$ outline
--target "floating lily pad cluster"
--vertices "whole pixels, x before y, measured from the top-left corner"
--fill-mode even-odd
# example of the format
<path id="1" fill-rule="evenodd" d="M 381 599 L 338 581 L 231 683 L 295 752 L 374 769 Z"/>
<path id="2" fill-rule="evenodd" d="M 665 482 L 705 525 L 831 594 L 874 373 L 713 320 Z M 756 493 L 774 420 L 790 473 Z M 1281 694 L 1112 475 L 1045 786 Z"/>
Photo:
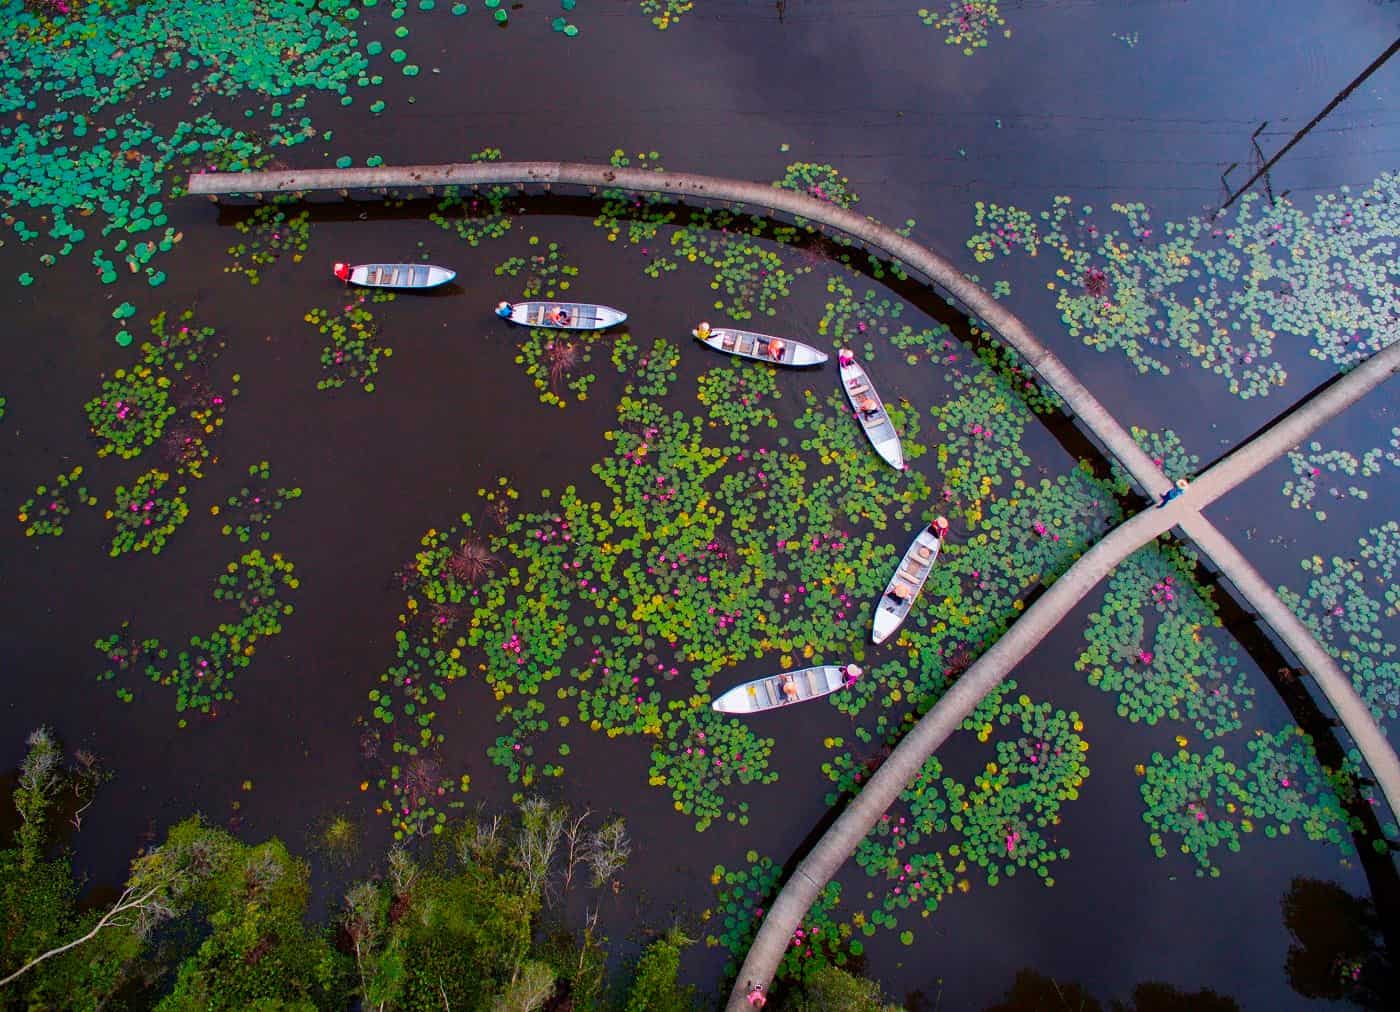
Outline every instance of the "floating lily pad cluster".
<path id="1" fill-rule="evenodd" d="M 1360 539 L 1357 558 L 1334 557 L 1327 561 L 1315 554 L 1300 563 L 1310 582 L 1302 594 L 1280 586 L 1279 596 L 1302 618 L 1350 677 L 1352 683 L 1378 721 L 1393 721 L 1400 716 L 1400 661 L 1397 657 L 1396 617 L 1400 610 L 1400 590 L 1396 589 L 1395 576 L 1400 557 L 1400 527 L 1392 520 Z"/>
<path id="2" fill-rule="evenodd" d="M 1253 707 L 1254 692 L 1238 665 L 1238 649 L 1232 639 L 1223 639 L 1217 607 L 1206 590 L 1192 579 L 1193 557 L 1164 541 L 1139 550 L 1113 570 L 1102 605 L 1089 615 L 1084 635 L 1088 645 L 1076 661 L 1076 670 L 1087 671 L 1089 684 L 1118 696 L 1117 715 L 1152 726 L 1165 719 L 1190 722 L 1209 740 L 1240 728 L 1242 713 Z"/>
<path id="3" fill-rule="evenodd" d="M 80 464 L 67 473 L 60 473 L 51 484 L 42 484 L 37 487 L 34 495 L 19 508 L 17 518 L 20 523 L 25 524 L 25 536 L 61 536 L 75 506 L 81 505 L 92 507 L 97 505 L 97 498 L 89 494 L 86 485 L 80 483 L 84 469 Z"/>
<path id="4" fill-rule="evenodd" d="M 237 222 L 235 227 L 246 239 L 228 248 L 228 252 L 233 258 L 233 264 L 225 268 L 226 272 L 243 274 L 252 285 L 260 284 L 261 269 L 275 263 L 285 254 L 290 254 L 291 263 L 300 263 L 309 245 L 309 211 L 305 210 L 289 215 L 277 203 L 259 206 L 249 218 Z"/>
<path id="5" fill-rule="evenodd" d="M 379 328 L 368 304 L 392 298 L 392 293 L 376 293 L 380 297 L 357 294 L 337 314 L 330 308 L 313 308 L 305 314 L 304 321 L 316 328 L 327 342 L 321 351 L 320 359 L 323 376 L 316 384 L 318 390 L 337 389 L 351 383 L 357 383 L 365 393 L 372 393 L 375 389 L 375 380 L 380 368 L 380 359 L 392 357 L 392 349 L 379 342 Z"/>
<path id="6" fill-rule="evenodd" d="M 640 8 L 643 13 L 650 17 L 652 25 L 663 31 L 694 9 L 695 0 L 640 0 Z"/>
<path id="7" fill-rule="evenodd" d="M 1173 429 L 1167 429 L 1157 432 L 1146 430 L 1134 425 L 1130 428 L 1132 437 L 1139 447 L 1151 457 L 1153 462 L 1166 476 L 1174 481 L 1181 478 L 1194 479 L 1200 464 L 1200 457 L 1188 451 Z M 1115 489 L 1121 494 L 1127 494 L 1133 487 L 1133 480 L 1115 459 L 1110 465 Z"/>
<path id="8" fill-rule="evenodd" d="M 453 233 L 473 247 L 478 246 L 483 240 L 500 238 L 511 230 L 513 218 L 505 211 L 514 191 L 505 185 L 464 191 L 458 187 L 447 187 L 429 218 L 434 224 Z M 499 148 L 488 148 L 471 154 L 470 162 L 500 161 L 502 154 Z"/>
<path id="9" fill-rule="evenodd" d="M 713 906 L 704 913 L 708 926 L 706 947 L 722 947 L 731 955 L 724 972 L 731 974 L 737 972 L 739 962 L 752 944 L 770 902 L 775 896 L 783 878 L 782 867 L 751 849 L 745 856 L 746 866 L 732 870 L 716 864 L 709 881 L 717 889 Z M 845 965 L 851 957 L 861 955 L 862 944 L 852 937 L 851 925 L 837 921 L 836 912 L 842 898 L 839 883 L 829 882 L 824 887 L 794 932 L 777 970 L 777 977 L 799 981 L 807 973 L 825 965 Z"/>
<path id="10" fill-rule="evenodd" d="M 274 516 L 289 502 L 301 498 L 301 488 L 272 487 L 270 466 L 267 461 L 261 461 L 248 468 L 248 477 L 258 482 L 251 487 L 245 486 L 236 494 L 229 497 L 223 507 L 211 506 L 211 514 L 222 519 L 221 533 L 226 536 L 233 535 L 244 544 L 251 540 L 268 541 L 271 536 L 269 526 Z"/>
<path id="11" fill-rule="evenodd" d="M 571 285 L 571 278 L 578 276 L 579 270 L 568 263 L 558 243 L 552 242 L 542 245 L 539 236 L 531 235 L 528 240 L 530 247 L 542 249 L 539 253 L 532 252 L 528 257 L 514 256 L 504 261 L 493 270 L 496 275 L 522 279 L 521 298 L 525 300 L 543 299 L 548 300 L 568 298 L 567 293 Z"/>
<path id="12" fill-rule="evenodd" d="M 958 361 L 961 350 L 946 326 L 939 324 L 931 328 L 916 329 L 901 319 L 906 307 L 899 301 L 869 288 L 860 299 L 845 278 L 832 274 L 827 280 L 827 291 L 832 296 L 818 325 L 818 332 L 839 345 L 864 347 L 867 359 L 873 357 L 874 339 L 885 339 L 906 353 L 905 361 L 916 366 L 922 359 L 950 365 Z"/>
<path id="13" fill-rule="evenodd" d="M 935 8 L 919 8 L 916 14 L 925 25 L 945 34 L 945 44 L 961 47 L 964 55 L 971 56 L 979 49 L 986 47 L 993 36 L 999 32 L 1005 38 L 1011 38 L 1011 29 L 1005 27 L 1005 19 L 1000 13 L 998 0 L 943 0 L 943 6 Z"/>
<path id="14" fill-rule="evenodd" d="M 130 489 L 118 484 L 113 494 L 113 504 L 104 514 L 114 524 L 109 553 L 113 557 L 146 550 L 158 555 L 168 539 L 189 516 L 189 507 L 183 496 L 189 491 L 185 485 L 177 485 L 167 492 L 166 487 L 170 482 L 170 474 L 155 467 L 137 478 Z"/>
<path id="15" fill-rule="evenodd" d="M 601 204 L 593 225 L 605 229 L 609 242 L 615 242 L 625 231 L 627 244 L 637 246 L 656 240 L 662 226 L 671 224 L 676 218 L 675 202 L 661 193 L 640 193 L 618 189 L 605 189 L 600 192 Z M 610 156 L 610 164 L 617 168 L 634 167 L 638 169 L 661 172 L 660 156 L 656 151 L 636 153 L 634 162 L 623 149 L 615 149 Z M 662 256 L 650 260 L 647 272 L 654 277 L 662 270 L 674 269 L 675 264 Z M 643 249 L 643 255 L 649 255 L 651 250 Z"/>
<path id="16" fill-rule="evenodd" d="M 787 167 L 781 180 L 776 183 L 778 187 L 793 190 L 822 201 L 847 209 L 853 208 L 860 198 L 850 187 L 849 179 L 829 164 L 796 162 Z"/>
<path id="17" fill-rule="evenodd" d="M 1288 459 L 1294 477 L 1285 481 L 1282 491 L 1292 509 L 1311 508 L 1316 519 L 1324 522 L 1328 516 L 1327 510 L 1314 507 L 1319 481 L 1330 482 L 1325 474 L 1348 478 L 1371 478 L 1381 473 L 1385 465 L 1400 467 L 1400 427 L 1394 427 L 1387 446 L 1377 447 L 1367 450 L 1359 457 L 1344 449 L 1324 450 L 1322 444 L 1316 441 L 1309 442 L 1307 454 L 1294 450 L 1289 452 Z M 1370 492 L 1363 485 L 1347 484 L 1344 489 L 1338 484 L 1327 488 L 1328 496 L 1338 503 L 1348 498 L 1367 500 Z"/>
<path id="18" fill-rule="evenodd" d="M 1358 194 L 1347 188 L 1319 197 L 1311 216 L 1285 198 L 1269 204 L 1252 192 L 1241 198 L 1228 219 L 1195 217 L 1155 229 L 1143 204 L 1113 204 L 1119 225 L 1099 225 L 1090 206 L 1076 212 L 1068 197 L 1057 197 L 1049 210 L 1034 215 L 1017 208 L 977 202 L 976 228 L 967 245 L 980 263 L 1018 251 L 1058 254 L 1056 280 L 1048 283 L 1069 333 L 1097 350 L 1119 349 L 1143 372 L 1170 373 L 1169 355 L 1184 356 L 1223 378 L 1231 392 L 1245 398 L 1265 395 L 1285 382 L 1285 370 L 1274 358 L 1274 343 L 1279 340 L 1302 342 L 1314 357 L 1342 367 L 1353 364 L 1384 346 L 1400 301 L 1390 268 L 1400 174 L 1387 172 Z"/>
<path id="19" fill-rule="evenodd" d="M 1218 877 L 1222 872 L 1218 863 L 1220 851 L 1239 852 L 1244 836 L 1259 830 L 1269 837 L 1289 834 L 1297 825 L 1310 840 L 1327 840 L 1348 856 L 1353 853 L 1350 833 L 1354 826 L 1338 800 L 1335 784 L 1336 773 L 1325 768 L 1318 759 L 1310 738 L 1295 726 L 1270 735 L 1260 731 L 1248 744 L 1249 758 L 1238 763 L 1230 759 L 1221 745 L 1205 753 L 1194 753 L 1183 747 L 1169 756 L 1154 752 L 1148 765 L 1138 767 L 1145 806 L 1144 820 L 1150 828 L 1149 841 L 1159 857 L 1165 857 L 1170 848 L 1193 858 L 1198 876 Z"/>
<path id="20" fill-rule="evenodd" d="M 299 585 L 292 564 L 277 553 L 266 555 L 256 548 L 229 565 L 217 580 L 213 596 L 233 610 L 237 620 L 221 623 L 208 634 L 191 636 L 186 650 L 172 651 L 153 638 L 137 639 L 126 622 L 119 631 L 94 643 L 95 648 L 103 653 L 106 669 L 98 676 L 100 681 L 111 681 L 135 673 L 154 684 L 174 690 L 176 713 L 197 712 L 217 717 L 219 704 L 233 700 L 232 682 L 238 672 L 249 665 L 259 642 L 282 632 L 281 620 L 294 610 L 285 598 Z M 135 697 L 129 685 L 117 686 L 117 696 L 128 703 Z M 185 728 L 189 720 L 181 715 L 178 725 Z"/>

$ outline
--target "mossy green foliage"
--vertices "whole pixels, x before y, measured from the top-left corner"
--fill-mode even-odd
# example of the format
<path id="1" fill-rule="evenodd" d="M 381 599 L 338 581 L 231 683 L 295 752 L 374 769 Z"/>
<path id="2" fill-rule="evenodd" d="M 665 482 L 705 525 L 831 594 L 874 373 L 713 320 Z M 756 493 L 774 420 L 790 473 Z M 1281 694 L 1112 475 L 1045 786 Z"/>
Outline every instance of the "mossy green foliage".
<path id="1" fill-rule="evenodd" d="M 92 507 L 97 505 L 97 498 L 90 495 L 85 484 L 81 484 L 83 468 L 80 464 L 67 473 L 57 475 L 51 484 L 42 484 L 36 487 L 34 496 L 18 508 L 17 520 L 25 525 L 25 537 L 46 536 L 61 536 L 75 507 L 80 505 Z"/>
<path id="2" fill-rule="evenodd" d="M 211 514 L 222 519 L 221 533 L 226 536 L 235 535 L 242 544 L 255 538 L 262 542 L 271 538 L 270 526 L 272 519 L 288 503 L 299 499 L 303 493 L 300 488 L 275 487 L 271 485 L 271 468 L 267 461 L 261 461 L 248 467 L 248 477 L 255 480 L 255 485 L 242 487 L 238 493 L 228 497 L 224 506 L 211 506 Z"/>
<path id="3" fill-rule="evenodd" d="M 1139 550 L 1112 571 L 1102 605 L 1089 615 L 1085 635 L 1088 645 L 1076 661 L 1076 670 L 1087 671 L 1089 684 L 1118 696 L 1117 714 L 1131 721 L 1154 725 L 1165 719 L 1191 722 L 1208 740 L 1241 728 L 1241 714 L 1253 706 L 1254 692 L 1238 667 L 1238 647 L 1223 636 L 1217 607 L 1207 591 L 1193 580 L 1194 556 L 1163 541 Z"/>
<path id="4" fill-rule="evenodd" d="M 505 210 L 515 191 L 505 185 L 464 191 L 457 187 L 447 187 L 428 220 L 450 232 L 473 247 L 480 245 L 483 240 L 500 238 L 510 231 L 513 219 Z M 501 149 L 488 148 L 471 154 L 469 161 L 474 162 L 498 161 L 501 157 Z"/>
<path id="5" fill-rule="evenodd" d="M 769 858 L 751 850 L 745 856 L 745 866 L 733 870 L 717 864 L 709 878 L 717 893 L 707 919 L 711 926 L 705 940 L 708 947 L 723 947 L 731 957 L 726 966 L 726 974 L 733 974 L 757 933 L 763 916 L 782 882 L 782 869 Z M 860 954 L 860 942 L 852 940 L 853 930 L 851 924 L 838 921 L 837 909 L 841 902 L 841 886 L 829 881 L 811 906 L 795 931 L 777 970 L 777 977 L 799 980 L 825 966 L 847 964 L 851 956 Z"/>
<path id="6" fill-rule="evenodd" d="M 1049 282 L 1068 332 L 1096 350 L 1118 349 L 1143 372 L 1170 373 L 1169 356 L 1180 353 L 1222 378 L 1231 393 L 1246 398 L 1265 395 L 1285 382 L 1285 370 L 1274 358 L 1274 343 L 1280 340 L 1302 343 L 1313 357 L 1344 367 L 1382 348 L 1399 301 L 1389 268 L 1400 174 L 1386 173 L 1356 195 L 1346 187 L 1319 197 L 1311 215 L 1284 198 L 1269 204 L 1253 193 L 1243 196 L 1228 219 L 1195 217 L 1155 229 L 1143 204 L 1114 204 L 1119 224 L 1099 226 L 1090 206 L 1076 211 L 1068 197 L 1057 197 L 1049 210 L 1036 215 L 1014 207 L 977 202 L 976 232 L 967 243 L 979 263 L 1020 251 L 1032 255 L 1047 251 L 1056 262 L 1056 281 Z"/>
<path id="7" fill-rule="evenodd" d="M 945 34 L 945 44 L 961 47 L 963 54 L 969 56 L 988 46 L 990 41 L 998 32 L 1005 38 L 1010 38 L 1012 33 L 1001 14 L 997 0 L 941 0 L 943 6 L 936 8 L 919 8 L 916 14 L 925 25 Z"/>
<path id="8" fill-rule="evenodd" d="M 1400 425 L 1392 429 L 1389 444 L 1364 451 L 1360 457 L 1344 449 L 1324 450 L 1321 443 L 1313 441 L 1308 444 L 1307 454 L 1294 449 L 1287 454 L 1293 477 L 1284 482 L 1281 493 L 1288 498 L 1291 509 L 1312 508 L 1314 517 L 1321 522 L 1327 520 L 1328 512 L 1316 504 L 1319 483 L 1328 484 L 1327 492 L 1331 499 L 1339 504 L 1348 499 L 1367 500 L 1370 493 L 1364 485 L 1350 484 L 1343 488 L 1338 484 L 1332 485 L 1330 476 L 1368 479 L 1380 475 L 1386 464 L 1400 468 Z"/>
<path id="9" fill-rule="evenodd" d="M 378 325 L 367 304 L 393 299 L 392 292 L 367 295 L 356 293 L 338 314 L 330 308 L 312 308 L 303 317 L 328 342 L 321 350 L 320 360 L 323 376 L 316 384 L 318 390 L 336 389 L 355 382 L 366 393 L 374 392 L 381 359 L 392 357 L 392 349 L 380 343 Z"/>
<path id="10" fill-rule="evenodd" d="M 180 963 L 172 991 L 154 1007 L 164 1012 L 198 1008 L 335 1008 L 345 1000 L 354 966 L 349 959 L 335 948 L 327 935 L 306 925 L 310 868 L 275 838 L 256 845 L 248 845 L 194 817 L 172 827 L 159 854 L 197 853 L 200 866 L 199 877 L 183 899 L 191 916 L 202 921 L 202 940 L 194 953 Z"/>
<path id="11" fill-rule="evenodd" d="M 158 555 L 168 539 L 189 516 L 189 508 L 184 496 L 188 490 L 185 485 L 177 485 L 167 491 L 171 475 L 165 471 L 153 469 L 139 476 L 130 489 L 120 485 L 114 490 L 112 507 L 105 512 L 105 517 L 112 522 L 114 528 L 109 550 L 111 557 L 147 550 Z"/>
<path id="12" fill-rule="evenodd" d="M 695 0 L 640 0 L 640 9 L 645 15 L 649 16 L 653 25 L 659 30 L 665 30 L 693 10 Z"/>
<path id="13" fill-rule="evenodd" d="M 1295 726 L 1270 735 L 1260 731 L 1246 744 L 1250 756 L 1242 765 L 1228 758 L 1222 745 L 1200 754 L 1183 748 L 1169 756 L 1154 752 L 1148 765 L 1138 769 L 1144 779 L 1141 788 L 1150 843 L 1159 857 L 1165 857 L 1170 846 L 1195 860 L 1197 876 L 1220 876 L 1219 851 L 1239 852 L 1244 835 L 1259 831 L 1271 838 L 1299 827 L 1310 840 L 1326 840 L 1346 855 L 1352 854 L 1351 831 L 1357 828 L 1341 806 L 1336 789 L 1338 774 L 1320 764 L 1310 738 Z"/>
<path id="14" fill-rule="evenodd" d="M 294 610 L 285 598 L 300 585 L 292 564 L 276 552 L 266 556 L 256 548 L 228 565 L 218 578 L 212 596 L 233 611 L 235 621 L 221 623 L 208 634 L 191 636 L 188 649 L 173 653 L 154 638 L 137 639 L 126 622 L 119 631 L 94 642 L 107 665 L 98 680 L 111 681 L 135 672 L 155 685 L 173 689 L 177 714 L 193 711 L 217 716 L 219 704 L 233 700 L 232 682 L 238 672 L 249 665 L 259 642 L 282 632 L 281 620 Z M 128 703 L 135 697 L 130 686 L 120 685 L 117 689 L 117 697 Z M 188 720 L 181 715 L 178 726 L 185 727 Z"/>
<path id="15" fill-rule="evenodd" d="M 275 203 L 259 206 L 249 218 L 237 222 L 234 227 L 246 238 L 227 249 L 234 262 L 224 271 L 244 275 L 252 286 L 260 283 L 262 269 L 276 263 L 283 256 L 289 254 L 291 263 L 300 263 L 309 245 L 309 211 L 304 210 L 290 215 Z"/>
<path id="16" fill-rule="evenodd" d="M 699 1005 L 693 988 L 679 984 L 680 960 L 683 950 L 694 942 L 674 927 L 670 932 L 647 945 L 633 970 L 623 1009 L 627 1012 L 690 1012 Z"/>
<path id="17" fill-rule="evenodd" d="M 1393 721 L 1400 716 L 1400 660 L 1396 659 L 1397 641 L 1395 617 L 1400 614 L 1400 591 L 1395 580 L 1400 559 L 1400 526 L 1392 520 L 1359 539 L 1357 556 L 1348 558 L 1334 556 L 1328 561 L 1317 555 L 1302 560 L 1301 567 L 1310 579 L 1306 589 L 1301 594 L 1280 586 L 1279 595 L 1304 621 L 1347 672 L 1355 688 L 1378 721 Z"/>

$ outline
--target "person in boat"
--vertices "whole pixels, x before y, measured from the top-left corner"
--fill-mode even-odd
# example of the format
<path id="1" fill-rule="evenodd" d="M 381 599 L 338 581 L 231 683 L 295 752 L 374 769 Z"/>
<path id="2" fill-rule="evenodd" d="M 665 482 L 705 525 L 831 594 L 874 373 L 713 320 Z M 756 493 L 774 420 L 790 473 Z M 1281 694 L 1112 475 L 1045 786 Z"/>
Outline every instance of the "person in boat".
<path id="1" fill-rule="evenodd" d="M 893 599 L 896 603 L 901 604 L 907 603 L 910 599 L 910 587 L 903 581 L 901 580 L 896 582 L 889 592 L 888 596 Z"/>
<path id="2" fill-rule="evenodd" d="M 851 688 L 863 673 L 863 669 L 858 664 L 850 663 L 845 666 L 843 670 L 843 687 L 847 689 Z"/>
<path id="3" fill-rule="evenodd" d="M 781 361 L 784 354 L 785 346 L 782 340 L 774 338 L 769 341 L 768 348 L 768 356 L 774 361 Z"/>
<path id="4" fill-rule="evenodd" d="M 703 341 L 708 339 L 711 332 L 711 328 L 709 323 L 705 321 L 701 321 L 697 326 L 694 333 L 696 337 Z"/>
<path id="5" fill-rule="evenodd" d="M 854 364 L 855 358 L 854 353 L 849 349 L 842 348 L 838 354 L 838 359 L 840 366 L 844 367 Z"/>
<path id="6" fill-rule="evenodd" d="M 941 542 L 946 538 L 949 530 L 949 522 L 944 516 L 937 516 L 928 526 L 927 531 Z"/>
<path id="7" fill-rule="evenodd" d="M 568 326 L 570 322 L 570 316 L 567 309 L 560 306 L 555 306 L 549 312 L 548 317 L 550 321 L 557 326 Z"/>
<path id="8" fill-rule="evenodd" d="M 865 394 L 860 397 L 857 402 L 857 407 L 861 415 L 864 419 L 869 420 L 879 415 L 880 411 L 878 403 L 869 395 Z"/>
<path id="9" fill-rule="evenodd" d="M 501 301 L 497 306 L 495 310 L 496 315 L 504 319 L 509 319 L 513 311 L 513 306 L 507 301 Z"/>
<path id="10" fill-rule="evenodd" d="M 784 697 L 783 702 L 788 703 L 796 700 L 798 696 L 798 688 L 794 676 L 789 673 L 785 673 L 779 676 L 780 686 Z"/>

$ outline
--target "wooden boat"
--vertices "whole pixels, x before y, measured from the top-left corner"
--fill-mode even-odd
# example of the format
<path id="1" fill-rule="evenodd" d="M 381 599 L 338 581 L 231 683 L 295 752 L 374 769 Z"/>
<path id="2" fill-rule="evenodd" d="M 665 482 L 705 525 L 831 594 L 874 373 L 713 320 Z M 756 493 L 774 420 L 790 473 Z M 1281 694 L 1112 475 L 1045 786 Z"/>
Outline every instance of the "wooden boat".
<path id="1" fill-rule="evenodd" d="M 699 340 L 715 350 L 738 356 L 785 366 L 800 367 L 821 365 L 828 360 L 827 354 L 809 345 L 794 340 L 737 329 L 723 328 L 711 329 L 707 323 L 702 323 L 691 333 Z"/>
<path id="2" fill-rule="evenodd" d="M 500 302 L 496 308 L 497 315 L 512 322 L 526 326 L 570 330 L 600 330 L 619 324 L 627 319 L 627 314 L 614 308 L 600 305 L 568 302 L 540 301 L 528 301 L 519 303 Z"/>
<path id="3" fill-rule="evenodd" d="M 865 371 L 855 360 L 851 353 L 844 351 L 840 357 L 840 368 L 842 387 L 855 412 L 856 417 L 878 454 L 895 468 L 901 469 L 905 466 L 899 435 L 894 428 L 883 403 Z"/>
<path id="4" fill-rule="evenodd" d="M 906 551 L 877 604 L 873 620 L 872 639 L 875 644 L 881 643 L 895 633 L 904 622 L 928 578 L 941 547 L 941 539 L 928 526 L 919 533 Z"/>
<path id="5" fill-rule="evenodd" d="M 456 272 L 446 268 L 425 264 L 396 263 L 352 265 L 337 262 L 334 266 L 334 273 L 337 278 L 348 283 L 368 287 L 403 289 L 424 289 L 436 287 L 455 280 Z"/>
<path id="6" fill-rule="evenodd" d="M 783 707 L 788 697 L 783 693 L 781 679 L 786 676 L 792 676 L 798 694 L 790 702 L 801 702 L 822 697 L 843 688 L 846 683 L 845 667 L 834 665 L 824 665 L 796 670 L 779 675 L 771 675 L 735 686 L 712 701 L 712 709 L 720 712 L 742 714 L 759 712 Z"/>

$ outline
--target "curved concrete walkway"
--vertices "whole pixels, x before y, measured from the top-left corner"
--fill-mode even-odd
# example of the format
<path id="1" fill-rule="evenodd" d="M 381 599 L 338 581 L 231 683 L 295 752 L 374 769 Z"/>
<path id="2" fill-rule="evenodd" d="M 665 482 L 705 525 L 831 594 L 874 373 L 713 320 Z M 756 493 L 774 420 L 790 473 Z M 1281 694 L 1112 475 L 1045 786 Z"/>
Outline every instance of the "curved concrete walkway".
<path id="1" fill-rule="evenodd" d="M 190 195 L 253 194 L 458 185 L 571 185 L 628 190 L 778 210 L 842 232 L 880 250 L 942 287 L 1011 345 L 1062 399 L 1153 501 L 1172 485 L 1121 425 L 1064 364 L 1014 314 L 943 257 L 869 218 L 793 191 L 766 184 L 686 173 L 657 172 L 569 162 L 497 162 L 348 169 L 193 174 L 187 183 Z M 1111 567 L 1160 531 L 1126 547 L 1136 536 L 1166 520 L 1177 523 L 1284 640 L 1319 683 L 1363 753 L 1396 816 L 1400 818 L 1400 763 L 1344 675 L 1319 643 L 1247 561 L 1199 512 L 1200 508 L 1257 471 L 1338 410 L 1396 370 L 1400 345 L 1390 346 L 1256 440 L 1235 452 L 1196 481 L 1189 493 L 1162 510 L 1151 510 L 1119 528 L 1137 532 L 1134 536 L 1112 534 L 1072 566 L 1086 580 L 1096 570 L 1079 568 L 1091 557 Z M 1047 632 L 1027 622 L 1038 607 L 1071 594 L 1067 573 L 1013 626 L 1006 651 L 1000 641 L 977 664 L 996 657 L 1001 664 L 1024 638 L 1027 652 Z M 767 981 L 804 909 L 803 905 L 773 957 L 751 964 L 760 949 L 758 939 L 735 989 L 747 979 Z M 1106 569 L 1063 606 L 1063 614 L 1098 583 Z M 760 940 L 778 920 L 775 903 L 760 933 Z M 966 701 L 955 685 L 946 700 L 951 707 Z M 789 883 L 812 882 L 815 865 Z M 921 738 L 932 751 L 946 736 Z M 826 875 L 828 879 L 851 852 L 848 848 Z M 846 820 L 844 814 L 822 843 Z M 899 795 L 895 789 L 880 811 Z M 941 712 L 942 702 L 923 721 Z"/>
<path id="2" fill-rule="evenodd" d="M 1002 680 L 1124 559 L 1172 527 L 1193 524 L 1233 552 L 1233 547 L 1196 511 L 1255 473 L 1400 369 L 1400 342 L 1378 353 L 1266 432 L 1213 466 L 1183 495 L 1162 508 L 1148 508 L 1119 526 L 1078 559 L 954 685 L 903 739 L 798 866 L 770 905 L 737 977 L 727 1006 L 728 1012 L 750 1010 L 745 994 L 748 981 L 768 986 L 804 915 L 862 840 L 934 753 Z M 1400 783 L 1400 764 L 1345 675 L 1337 669 L 1335 679 L 1319 680 L 1350 731 L 1354 724 L 1362 733 L 1352 732 L 1382 786 Z M 1294 623 L 1303 626 L 1255 572 L 1254 576 Z M 1400 811 L 1400 798 L 1386 790 L 1393 811 Z"/>

